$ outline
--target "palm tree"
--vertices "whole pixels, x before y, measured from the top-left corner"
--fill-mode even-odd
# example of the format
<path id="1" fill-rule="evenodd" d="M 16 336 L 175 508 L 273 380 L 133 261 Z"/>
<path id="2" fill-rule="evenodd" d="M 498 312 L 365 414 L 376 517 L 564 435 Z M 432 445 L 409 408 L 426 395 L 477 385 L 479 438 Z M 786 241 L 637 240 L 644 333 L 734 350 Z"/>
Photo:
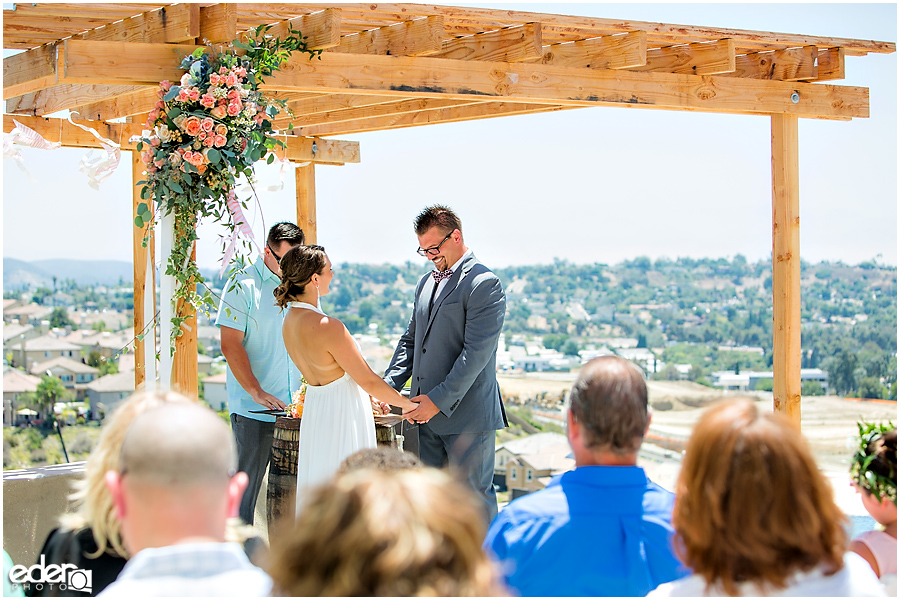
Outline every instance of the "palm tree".
<path id="1" fill-rule="evenodd" d="M 56 402 L 65 401 L 71 398 L 71 393 L 64 387 L 62 382 L 58 377 L 48 374 L 41 378 L 41 380 L 31 398 L 40 409 L 45 423 L 51 422 Z"/>

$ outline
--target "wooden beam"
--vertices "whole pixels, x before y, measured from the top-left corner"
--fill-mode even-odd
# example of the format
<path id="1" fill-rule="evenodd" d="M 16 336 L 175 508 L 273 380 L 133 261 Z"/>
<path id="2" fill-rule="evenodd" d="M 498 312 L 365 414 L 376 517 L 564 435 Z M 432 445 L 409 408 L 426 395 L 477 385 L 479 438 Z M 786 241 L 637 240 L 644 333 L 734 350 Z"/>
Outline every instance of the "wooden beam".
<path id="1" fill-rule="evenodd" d="M 74 84 L 63 84 L 54 87 L 12 98 L 7 101 L 7 113 L 14 114 L 26 114 L 34 116 L 43 116 L 63 110 L 70 110 L 93 103 L 99 98 L 106 98 L 108 102 L 124 95 L 128 95 L 149 89 L 154 93 L 158 86 L 150 86 Z M 144 112 L 150 111 L 148 106 Z"/>
<path id="2" fill-rule="evenodd" d="M 331 50 L 343 53 L 419 56 L 440 53 L 443 40 L 443 16 L 430 16 L 425 18 L 411 20 L 354 34 L 342 36 L 339 45 Z"/>
<path id="3" fill-rule="evenodd" d="M 438 58 L 343 54 L 334 52 L 322 54 L 321 60 L 310 60 L 305 56 L 292 56 L 262 89 L 296 92 L 372 94 L 385 96 L 494 99 L 503 101 L 578 106 L 614 105 L 661 109 L 750 114 L 782 113 L 815 118 L 846 117 L 867 117 L 869 112 L 867 88 L 666 73 L 581 69 L 538 64 L 448 60 Z M 180 77 L 176 52 L 189 53 L 195 46 L 139 44 L 69 40 L 65 44 L 65 68 L 60 81 L 91 83 L 102 77 L 102 82 L 137 85 Z M 797 91 L 797 103 L 791 100 Z"/>
<path id="4" fill-rule="evenodd" d="M 181 328 L 181 335 L 175 339 L 174 346 L 175 352 L 172 358 L 171 389 L 184 395 L 196 401 L 199 397 L 198 372 L 198 334 L 196 309 L 182 298 L 177 300 L 176 309 L 176 315 L 186 317 Z M 191 251 L 191 259 L 196 262 L 196 240 Z"/>
<path id="5" fill-rule="evenodd" d="M 274 25 L 267 33 L 275 38 L 286 38 L 289 34 L 289 27 L 300 31 L 305 38 L 310 49 L 325 49 L 338 46 L 341 42 L 341 8 L 334 7 L 280 22 Z"/>
<path id="6" fill-rule="evenodd" d="M 382 116 L 406 114 L 406 113 L 472 104 L 482 102 L 477 100 L 464 100 L 416 98 L 362 107 L 351 108 L 301 116 L 291 121 L 295 128 L 301 127 L 366 119 Z"/>
<path id="7" fill-rule="evenodd" d="M 214 43 L 221 42 L 230 42 L 237 38 L 237 6 L 232 3 L 220 3 L 210 6 L 203 6 L 199 8 L 199 31 L 196 42 L 205 44 L 204 39 Z"/>
<path id="8" fill-rule="evenodd" d="M 443 47 L 435 57 L 457 60 L 475 60 L 505 62 L 516 62 L 536 59 L 542 57 L 542 39 L 540 22 L 526 24 L 454 39 L 443 43 Z"/>
<path id="9" fill-rule="evenodd" d="M 670 73 L 675 73 L 699 75 L 711 75 L 735 71 L 735 56 L 734 41 L 730 39 L 723 39 L 718 41 L 688 44 L 648 50 L 646 64 L 632 69 L 636 71 L 662 71 Z"/>
<path id="10" fill-rule="evenodd" d="M 157 91 L 160 87 L 149 87 L 139 88 L 128 93 L 118 95 L 111 98 L 72 107 L 72 110 L 77 111 L 81 116 L 91 120 L 104 121 L 147 113 L 154 105 L 158 99 Z"/>
<path id="11" fill-rule="evenodd" d="M 817 80 L 817 69 L 816 62 L 818 51 L 814 45 L 801 48 L 793 48 L 779 51 L 752 53 L 735 57 L 735 71 L 724 75 L 754 79 L 765 79 L 785 81 L 808 80 Z"/>
<path id="12" fill-rule="evenodd" d="M 57 53 L 57 44 L 52 44 L 26 51 L 3 59 L 3 100 L 29 93 L 55 85 L 57 81 L 56 67 Z"/>
<path id="13" fill-rule="evenodd" d="M 122 19 L 161 7 L 159 3 L 137 3 L 119 4 L 97 3 L 16 3 L 13 10 L 4 10 L 4 19 L 19 15 L 24 16 L 45 16 L 65 18 L 81 17 L 86 18 L 107 19 L 111 18 Z"/>
<path id="14" fill-rule="evenodd" d="M 309 137 L 302 137 L 295 135 L 287 135 L 277 137 L 288 144 L 287 150 L 278 148 L 274 151 L 275 155 L 281 159 L 286 158 L 294 162 L 308 162 L 332 165 L 342 165 L 346 163 L 360 163 L 360 157 L 359 142 L 325 139 Z"/>
<path id="15" fill-rule="evenodd" d="M 542 64 L 579 68 L 614 69 L 632 68 L 645 65 L 647 61 L 647 33 L 642 31 L 593 38 L 574 42 L 550 45 L 543 47 Z"/>
<path id="16" fill-rule="evenodd" d="M 179 43 L 192 42 L 199 34 L 199 12 L 200 8 L 198 4 L 185 3 L 183 4 L 174 4 L 140 14 L 73 36 L 73 39 L 103 41 L 158 43 Z"/>
<path id="17" fill-rule="evenodd" d="M 800 427 L 801 377 L 801 284 L 799 193 L 799 162 L 798 121 L 797 117 L 786 115 L 772 115 L 773 231 L 773 378 L 774 411 L 785 413 L 799 431 Z"/>
<path id="18" fill-rule="evenodd" d="M 288 144 L 287 153 L 280 151 L 278 155 L 299 162 L 319 162 L 326 164 L 358 163 L 360 159 L 359 142 L 329 139 L 305 138 L 291 135 L 278 137 Z M 98 139 L 91 134 L 70 124 L 67 119 L 3 115 L 3 132 L 8 133 L 15 127 L 14 120 L 35 131 L 50 142 L 61 142 L 62 147 L 102 148 Z M 135 150 L 136 143 L 129 142 L 130 136 L 141 135 L 144 127 L 143 123 L 111 123 L 81 120 L 73 120 L 77 123 L 93 128 L 103 137 L 119 143 L 123 150 Z M 315 143 L 316 151 L 312 151 Z"/>
<path id="19" fill-rule="evenodd" d="M 154 320 L 155 311 L 151 308 L 151 314 L 145 314 L 145 301 L 149 292 L 151 306 L 155 308 L 155 271 L 148 268 L 148 254 L 150 265 L 154 262 L 155 247 L 152 230 L 147 223 L 143 228 L 138 228 L 132 224 L 133 240 L 133 332 L 136 337 L 143 332 L 151 344 L 155 355 L 155 338 L 153 334 L 153 326 L 148 327 Z M 143 202 L 148 204 L 153 211 L 152 200 L 143 200 L 140 196 L 141 186 L 133 185 L 144 178 L 144 165 L 138 151 L 131 152 L 133 218 L 138 215 L 137 208 Z M 135 388 L 139 389 L 146 379 L 145 350 L 146 341 L 137 338 L 134 345 L 135 359 Z M 143 238 L 150 236 L 146 246 L 143 243 Z"/>
<path id="20" fill-rule="evenodd" d="M 371 95 L 331 94 L 327 94 L 292 102 L 288 104 L 295 118 L 299 117 L 352 108 L 358 108 L 396 102 L 399 100 L 393 96 L 382 97 Z M 283 112 L 275 117 L 275 123 L 280 127 L 284 127 L 293 119 L 287 112 Z"/>
<path id="21" fill-rule="evenodd" d="M 339 123 L 334 123 L 298 128 L 301 135 L 339 135 L 418 126 L 496 117 L 556 111 L 566 107 L 538 104 L 491 102 L 482 102 L 475 105 L 471 105 L 441 108 L 397 115 L 392 115 Z"/>
<path id="22" fill-rule="evenodd" d="M 298 166 L 295 171 L 297 219 L 297 225 L 304 231 L 306 243 L 311 245 L 317 243 L 316 197 L 315 188 L 315 168 L 313 164 Z"/>
<path id="23" fill-rule="evenodd" d="M 845 52 L 843 48 L 838 47 L 819 50 L 817 58 L 817 81 L 836 80 L 845 79 Z"/>

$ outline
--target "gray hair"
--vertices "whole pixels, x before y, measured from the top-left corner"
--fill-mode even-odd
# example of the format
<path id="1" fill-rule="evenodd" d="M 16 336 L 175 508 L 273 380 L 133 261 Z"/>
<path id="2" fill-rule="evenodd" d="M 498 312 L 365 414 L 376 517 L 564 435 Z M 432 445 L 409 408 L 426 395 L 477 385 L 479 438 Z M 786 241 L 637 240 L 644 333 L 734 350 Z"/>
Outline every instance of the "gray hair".
<path id="1" fill-rule="evenodd" d="M 591 360 L 583 366 L 569 396 L 571 416 L 584 428 L 586 445 L 591 449 L 608 451 L 618 455 L 628 455 L 636 453 L 640 448 L 649 420 L 648 393 L 643 373 L 635 364 L 620 357 L 605 356 Z"/>

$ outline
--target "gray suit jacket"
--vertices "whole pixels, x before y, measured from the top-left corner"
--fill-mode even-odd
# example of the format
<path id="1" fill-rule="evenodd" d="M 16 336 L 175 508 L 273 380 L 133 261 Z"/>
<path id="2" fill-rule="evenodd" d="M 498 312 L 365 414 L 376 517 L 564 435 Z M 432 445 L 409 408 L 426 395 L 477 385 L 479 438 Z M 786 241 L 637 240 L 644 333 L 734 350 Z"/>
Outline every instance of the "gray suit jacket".
<path id="1" fill-rule="evenodd" d="M 426 394 L 440 410 L 427 424 L 438 435 L 493 431 L 504 428 L 507 422 L 496 376 L 496 351 L 505 315 L 506 299 L 499 279 L 472 255 L 453 274 L 435 301 L 429 318 L 429 302 L 435 283 L 430 273 L 423 276 L 416 287 L 414 310 L 407 329 L 401 338 L 385 375 L 385 381 L 399 391 L 411 376 L 411 396 Z"/>

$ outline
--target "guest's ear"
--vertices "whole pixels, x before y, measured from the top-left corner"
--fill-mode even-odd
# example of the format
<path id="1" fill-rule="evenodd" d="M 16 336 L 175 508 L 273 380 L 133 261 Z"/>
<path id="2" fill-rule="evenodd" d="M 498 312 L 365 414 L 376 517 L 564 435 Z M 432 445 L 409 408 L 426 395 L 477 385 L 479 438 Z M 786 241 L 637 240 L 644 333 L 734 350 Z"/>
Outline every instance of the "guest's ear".
<path id="1" fill-rule="evenodd" d="M 122 477 L 116 470 L 109 470 L 105 475 L 105 482 L 107 487 L 110 492 L 115 510 L 115 516 L 121 520 L 126 514 L 126 504 L 124 499 L 124 495 L 122 487 Z"/>
<path id="2" fill-rule="evenodd" d="M 244 492 L 248 485 L 249 479 L 246 473 L 242 472 L 238 472 L 231 479 L 228 486 L 228 504 L 227 509 L 229 517 L 238 517 L 240 504 L 243 497 Z"/>

